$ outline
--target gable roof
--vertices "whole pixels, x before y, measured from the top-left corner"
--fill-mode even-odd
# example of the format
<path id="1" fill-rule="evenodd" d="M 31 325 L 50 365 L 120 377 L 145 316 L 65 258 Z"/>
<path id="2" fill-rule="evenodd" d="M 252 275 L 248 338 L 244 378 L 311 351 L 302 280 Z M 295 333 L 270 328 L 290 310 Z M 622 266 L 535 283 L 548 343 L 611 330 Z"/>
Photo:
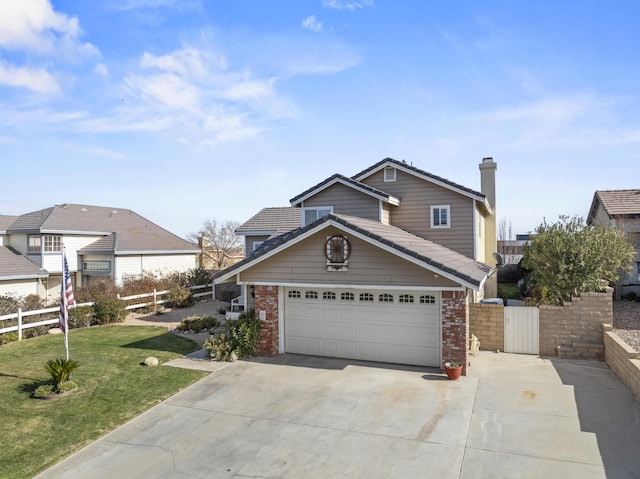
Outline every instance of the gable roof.
<path id="1" fill-rule="evenodd" d="M 301 223 L 301 209 L 293 207 L 267 207 L 260 211 L 235 230 L 236 234 L 241 235 L 267 235 L 280 234 L 300 227 Z"/>
<path id="2" fill-rule="evenodd" d="M 589 223 L 593 220 L 596 211 L 597 203 L 601 203 L 605 211 L 611 219 L 622 216 L 635 218 L 640 217 L 640 189 L 630 189 L 628 190 L 600 190 L 595 192 L 591 207 L 589 213 L 587 221 Z"/>
<path id="3" fill-rule="evenodd" d="M 0 271 L 0 279 L 3 280 L 29 279 L 36 278 L 45 278 L 49 276 L 48 272 L 39 267 L 17 251 L 10 247 L 4 246 L 0 246 L 0 264 L 2 264 L 2 268 Z"/>
<path id="4" fill-rule="evenodd" d="M 139 215 L 131 210 L 125 209 L 74 204 L 63 204 L 18 216 L 7 230 L 8 233 L 86 235 L 107 236 L 117 233 L 117 242 L 113 241 L 111 249 L 105 250 L 111 253 L 128 254 L 153 253 L 157 254 L 168 253 L 179 254 L 184 253 L 195 254 L 199 253 L 199 248 Z M 99 240 L 101 249 L 110 241 Z"/>
<path id="5" fill-rule="evenodd" d="M 414 235 L 394 226 L 384 224 L 379 222 L 346 215 L 332 213 L 306 226 L 290 231 L 271 240 L 242 261 L 231 266 L 214 277 L 214 282 L 219 283 L 226 281 L 238 273 L 250 267 L 329 226 L 333 226 L 413 263 L 471 289 L 478 290 L 490 272 L 490 267 L 438 244 Z"/>
<path id="6" fill-rule="evenodd" d="M 480 202 L 486 207 L 489 212 L 494 213 L 488 202 L 485 194 L 463 186 L 447 179 L 430 173 L 410 165 L 403 161 L 399 161 L 391 158 L 386 158 L 353 176 L 352 179 L 358 181 L 362 181 L 368 177 L 388 166 L 394 167 L 404 172 L 420 178 L 473 199 Z"/>
<path id="7" fill-rule="evenodd" d="M 308 198 L 327 188 L 336 184 L 341 184 L 375 198 L 386 202 L 396 206 L 400 204 L 400 200 L 390 194 L 372 187 L 354 179 L 336 173 L 323 181 L 303 192 L 290 200 L 290 204 L 294 206 L 298 205 Z"/>
<path id="8" fill-rule="evenodd" d="M 0 216 L 0 233 L 4 233 L 18 217 L 19 216 L 1 215 Z"/>

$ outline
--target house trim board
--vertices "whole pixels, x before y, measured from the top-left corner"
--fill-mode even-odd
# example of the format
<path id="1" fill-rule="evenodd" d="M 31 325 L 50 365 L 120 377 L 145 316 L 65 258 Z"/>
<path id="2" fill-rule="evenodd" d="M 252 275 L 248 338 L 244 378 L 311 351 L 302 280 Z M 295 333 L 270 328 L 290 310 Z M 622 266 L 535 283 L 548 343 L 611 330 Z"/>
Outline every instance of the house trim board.
<path id="1" fill-rule="evenodd" d="M 421 286 L 383 285 L 359 284 L 315 283 L 286 282 L 274 281 L 242 281 L 238 275 L 236 283 L 243 286 L 249 285 L 260 286 L 298 287 L 303 288 L 338 289 L 363 289 L 378 290 L 401 291 L 420 291 L 424 292 L 433 291 L 464 291 L 469 288 L 464 287 L 444 286 L 431 286 L 425 285 Z"/>

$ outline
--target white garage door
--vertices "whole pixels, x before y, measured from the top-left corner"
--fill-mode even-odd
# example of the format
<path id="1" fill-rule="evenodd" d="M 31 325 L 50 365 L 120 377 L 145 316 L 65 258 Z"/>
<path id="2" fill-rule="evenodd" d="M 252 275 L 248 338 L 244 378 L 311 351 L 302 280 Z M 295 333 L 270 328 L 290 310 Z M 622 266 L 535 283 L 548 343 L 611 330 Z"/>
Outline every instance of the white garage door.
<path id="1" fill-rule="evenodd" d="M 285 328 L 285 352 L 416 365 L 440 366 L 440 310 L 438 293 L 368 290 L 352 290 L 297 288 L 285 288 L 284 324 Z"/>

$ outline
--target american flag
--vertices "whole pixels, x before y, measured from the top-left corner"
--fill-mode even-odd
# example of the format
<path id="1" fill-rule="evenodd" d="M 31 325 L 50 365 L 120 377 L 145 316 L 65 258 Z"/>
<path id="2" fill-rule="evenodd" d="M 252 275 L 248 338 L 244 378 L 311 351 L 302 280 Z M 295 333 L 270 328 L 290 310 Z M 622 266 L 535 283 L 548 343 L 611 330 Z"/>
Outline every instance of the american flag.
<path id="1" fill-rule="evenodd" d="M 68 328 L 68 311 L 69 307 L 75 304 L 75 301 L 73 293 L 71 278 L 66 257 L 66 253 L 63 248 L 63 284 L 61 287 L 61 301 L 60 306 L 59 327 L 66 335 Z"/>

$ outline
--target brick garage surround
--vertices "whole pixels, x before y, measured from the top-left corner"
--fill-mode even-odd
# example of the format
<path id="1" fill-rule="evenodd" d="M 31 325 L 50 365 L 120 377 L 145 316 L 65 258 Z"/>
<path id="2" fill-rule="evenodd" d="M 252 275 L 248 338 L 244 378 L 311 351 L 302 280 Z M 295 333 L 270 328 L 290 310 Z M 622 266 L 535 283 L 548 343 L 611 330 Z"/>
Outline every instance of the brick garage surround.
<path id="1" fill-rule="evenodd" d="M 266 316 L 262 321 L 260 336 L 256 347 L 258 355 L 263 356 L 274 356 L 279 353 L 278 340 L 278 286 L 261 286 L 255 285 L 255 313 L 259 318 L 262 310 Z"/>
<path id="2" fill-rule="evenodd" d="M 444 361 L 456 361 L 463 364 L 463 376 L 467 373 L 468 355 L 469 319 L 468 311 L 467 294 L 465 291 L 442 291 L 442 353 Z"/>

